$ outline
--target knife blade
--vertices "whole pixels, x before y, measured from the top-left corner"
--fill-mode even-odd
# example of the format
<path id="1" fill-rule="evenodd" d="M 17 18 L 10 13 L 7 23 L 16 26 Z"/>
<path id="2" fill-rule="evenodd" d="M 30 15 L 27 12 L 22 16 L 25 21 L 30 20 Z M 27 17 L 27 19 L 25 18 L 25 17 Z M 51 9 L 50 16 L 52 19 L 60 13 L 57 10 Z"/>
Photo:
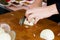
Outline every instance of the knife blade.
<path id="1" fill-rule="evenodd" d="M 25 20 L 26 16 L 25 16 L 21 18 L 19 22 L 20 25 L 23 25 Z"/>

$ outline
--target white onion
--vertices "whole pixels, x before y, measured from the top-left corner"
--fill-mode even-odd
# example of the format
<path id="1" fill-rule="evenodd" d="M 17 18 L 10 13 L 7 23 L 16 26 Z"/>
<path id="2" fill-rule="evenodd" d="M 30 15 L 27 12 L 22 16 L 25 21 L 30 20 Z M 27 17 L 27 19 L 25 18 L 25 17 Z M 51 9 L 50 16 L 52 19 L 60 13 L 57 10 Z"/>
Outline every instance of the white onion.
<path id="1" fill-rule="evenodd" d="M 11 40 L 11 38 L 9 34 L 7 33 L 2 33 L 0 36 L 0 40 Z"/>
<path id="2" fill-rule="evenodd" d="M 34 21 L 34 19 L 30 20 L 32 21 L 30 22 L 29 23 L 27 19 L 25 19 L 24 24 L 26 25 L 33 26 L 34 24 L 35 19 Z"/>
<path id="3" fill-rule="evenodd" d="M 3 30 L 0 26 L 0 34 L 5 33 L 4 28 Z"/>
<path id="4" fill-rule="evenodd" d="M 54 38 L 54 34 L 51 30 L 47 29 L 43 30 L 40 34 L 40 37 L 47 40 L 53 40 Z"/>
<path id="5" fill-rule="evenodd" d="M 1 27 L 5 29 L 3 30 L 10 31 L 10 26 L 9 25 L 5 23 L 1 23 Z"/>

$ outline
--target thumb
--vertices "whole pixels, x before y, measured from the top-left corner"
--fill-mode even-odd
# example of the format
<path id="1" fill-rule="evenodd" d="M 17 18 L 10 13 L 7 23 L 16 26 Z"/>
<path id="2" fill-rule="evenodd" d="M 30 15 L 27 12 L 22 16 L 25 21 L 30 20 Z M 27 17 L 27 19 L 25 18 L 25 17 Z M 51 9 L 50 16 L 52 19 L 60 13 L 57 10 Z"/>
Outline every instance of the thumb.
<path id="1" fill-rule="evenodd" d="M 34 20 L 35 16 L 32 14 L 28 17 L 28 21 L 31 22 L 33 18 Z"/>

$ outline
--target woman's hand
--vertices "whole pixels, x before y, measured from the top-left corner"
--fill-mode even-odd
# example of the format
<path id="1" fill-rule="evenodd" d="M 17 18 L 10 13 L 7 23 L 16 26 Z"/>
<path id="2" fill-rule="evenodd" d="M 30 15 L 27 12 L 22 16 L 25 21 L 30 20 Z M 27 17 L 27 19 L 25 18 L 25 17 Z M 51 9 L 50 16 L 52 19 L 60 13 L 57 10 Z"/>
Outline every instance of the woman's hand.
<path id="1" fill-rule="evenodd" d="M 54 14 L 57 14 L 57 10 L 55 6 L 56 5 L 50 5 L 52 6 L 43 7 L 30 9 L 31 10 L 27 10 L 25 15 L 30 23 L 31 19 L 35 19 L 34 25 L 35 24 L 41 19 L 49 17 Z"/>

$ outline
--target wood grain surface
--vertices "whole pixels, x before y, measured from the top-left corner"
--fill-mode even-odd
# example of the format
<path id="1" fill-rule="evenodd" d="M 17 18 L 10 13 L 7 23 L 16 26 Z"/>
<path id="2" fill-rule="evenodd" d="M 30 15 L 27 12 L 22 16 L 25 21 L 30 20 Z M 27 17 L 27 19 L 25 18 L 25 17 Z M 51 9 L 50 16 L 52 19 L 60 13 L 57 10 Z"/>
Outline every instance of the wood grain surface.
<path id="1" fill-rule="evenodd" d="M 33 26 L 29 26 L 29 28 L 25 28 L 25 25 L 22 25 L 22 27 L 19 23 L 19 20 L 24 16 L 25 12 L 25 10 L 19 10 L 19 11 L 8 13 L 0 15 L 0 23 L 6 23 L 10 25 L 11 29 L 15 31 L 16 33 L 16 39 L 14 40 L 42 40 L 44 39 L 40 38 L 40 34 L 42 30 L 47 29 L 49 29 L 53 31 L 55 35 L 55 39 L 53 40 L 60 40 L 60 33 L 59 35 L 60 31 L 60 25 L 59 25 L 56 23 L 50 20 L 46 19 L 44 19 L 40 20 L 37 24 Z M 35 36 L 34 37 L 34 35 L 35 35 Z"/>

